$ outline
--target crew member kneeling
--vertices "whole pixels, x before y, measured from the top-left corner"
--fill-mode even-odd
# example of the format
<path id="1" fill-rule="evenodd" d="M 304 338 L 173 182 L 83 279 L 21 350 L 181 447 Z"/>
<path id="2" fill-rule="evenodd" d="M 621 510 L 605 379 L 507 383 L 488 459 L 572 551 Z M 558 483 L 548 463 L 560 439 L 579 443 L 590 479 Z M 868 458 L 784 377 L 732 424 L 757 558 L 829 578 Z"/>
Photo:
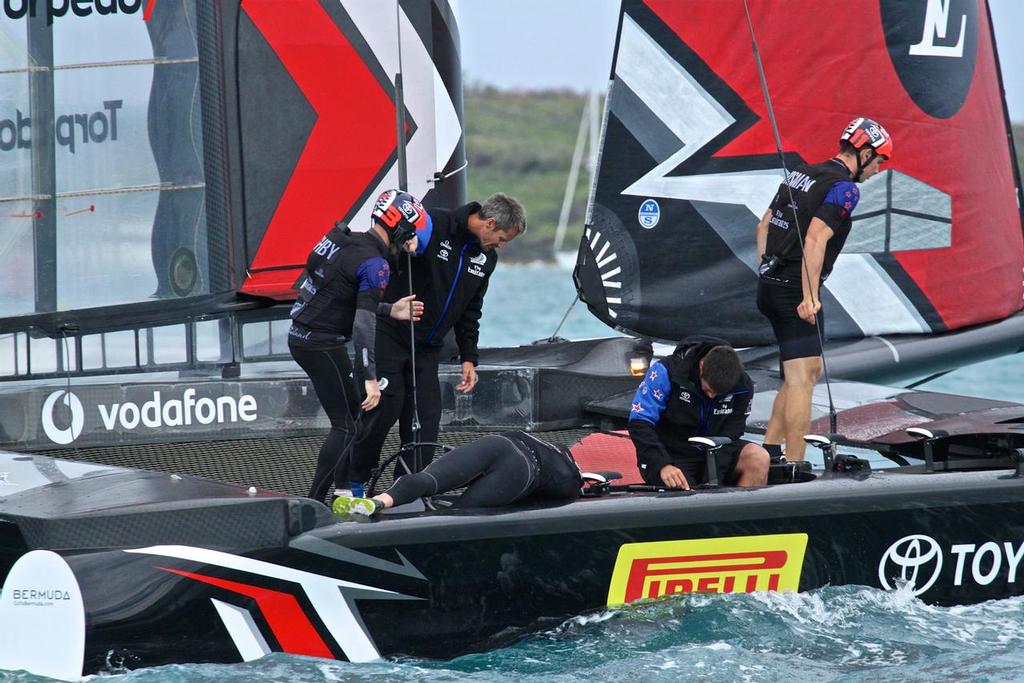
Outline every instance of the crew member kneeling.
<path id="1" fill-rule="evenodd" d="M 628 428 L 637 452 L 638 467 L 646 483 L 687 490 L 708 480 L 704 454 L 686 441 L 693 436 L 723 436 L 732 438 L 735 442 L 718 451 L 718 481 L 745 487 L 766 485 L 769 462 L 768 452 L 757 444 L 741 440 L 753 395 L 753 384 L 735 351 L 726 342 L 710 337 L 696 337 L 683 340 L 669 357 L 653 363 L 633 399 Z"/>

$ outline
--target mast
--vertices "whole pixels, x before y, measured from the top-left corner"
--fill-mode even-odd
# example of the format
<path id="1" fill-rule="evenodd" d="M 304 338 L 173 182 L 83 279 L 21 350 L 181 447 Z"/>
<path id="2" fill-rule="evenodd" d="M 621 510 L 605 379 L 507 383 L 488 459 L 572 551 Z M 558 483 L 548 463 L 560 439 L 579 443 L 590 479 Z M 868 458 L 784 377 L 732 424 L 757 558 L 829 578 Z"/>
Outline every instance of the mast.
<path id="1" fill-rule="evenodd" d="M 574 197 L 583 160 L 585 150 L 589 151 L 587 158 L 587 168 L 592 184 L 593 176 L 596 167 L 598 128 L 598 106 L 597 93 L 592 91 L 587 94 L 581 116 L 560 212 L 553 244 L 553 254 L 557 259 L 562 250 Z"/>

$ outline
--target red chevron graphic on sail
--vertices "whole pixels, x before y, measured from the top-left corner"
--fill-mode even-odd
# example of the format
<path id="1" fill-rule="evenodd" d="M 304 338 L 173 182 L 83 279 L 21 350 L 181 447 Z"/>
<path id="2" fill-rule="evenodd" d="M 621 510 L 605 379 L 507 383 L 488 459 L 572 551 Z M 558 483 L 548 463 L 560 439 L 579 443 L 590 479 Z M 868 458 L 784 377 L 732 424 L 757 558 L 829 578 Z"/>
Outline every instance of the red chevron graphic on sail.
<path id="1" fill-rule="evenodd" d="M 270 46 L 316 113 L 316 122 L 249 268 L 252 272 L 285 264 L 303 264 L 311 244 L 333 224 L 347 215 L 396 149 L 394 104 L 357 51 L 317 0 L 245 0 L 241 6 Z M 278 296 L 292 289 L 297 270 L 269 270 L 250 277 L 241 291 Z"/>

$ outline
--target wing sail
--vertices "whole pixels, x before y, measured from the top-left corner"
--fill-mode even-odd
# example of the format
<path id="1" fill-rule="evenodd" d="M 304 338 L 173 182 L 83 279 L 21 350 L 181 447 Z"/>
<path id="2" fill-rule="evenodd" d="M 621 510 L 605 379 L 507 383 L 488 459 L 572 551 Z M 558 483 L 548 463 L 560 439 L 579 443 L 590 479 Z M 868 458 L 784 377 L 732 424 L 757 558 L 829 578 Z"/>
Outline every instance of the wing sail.
<path id="1" fill-rule="evenodd" d="M 797 0 L 783 4 L 751 0 L 749 6 L 777 116 L 786 164 L 823 161 L 836 153 L 839 132 L 854 115 L 869 115 L 884 123 L 896 140 L 893 168 L 864 184 L 851 235 L 822 293 L 831 339 L 890 334 L 930 334 L 1003 319 L 1021 310 L 1024 260 L 1019 181 L 1015 167 L 989 17 L 983 0 L 910 3 L 882 0 L 859 9 L 856 21 L 835 21 L 849 13 L 846 2 Z M 609 325 L 638 334 L 673 340 L 695 333 L 713 334 L 742 345 L 774 343 L 769 327 L 756 309 L 754 227 L 778 187 L 782 174 L 751 49 L 743 1 L 628 0 L 623 3 L 599 167 L 576 271 L 577 288 L 593 313 Z"/>

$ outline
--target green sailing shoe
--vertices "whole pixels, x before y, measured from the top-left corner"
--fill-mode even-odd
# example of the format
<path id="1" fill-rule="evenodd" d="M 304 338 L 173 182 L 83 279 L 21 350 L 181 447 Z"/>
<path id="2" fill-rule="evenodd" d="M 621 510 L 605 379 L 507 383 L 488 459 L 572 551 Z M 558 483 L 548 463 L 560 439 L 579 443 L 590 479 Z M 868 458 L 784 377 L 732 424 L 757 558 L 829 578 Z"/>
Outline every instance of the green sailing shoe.
<path id="1" fill-rule="evenodd" d="M 346 516 L 351 515 L 359 515 L 367 517 L 374 515 L 382 505 L 376 501 L 371 499 L 352 497 L 346 497 L 342 496 L 335 499 L 332 505 L 333 514 Z"/>

